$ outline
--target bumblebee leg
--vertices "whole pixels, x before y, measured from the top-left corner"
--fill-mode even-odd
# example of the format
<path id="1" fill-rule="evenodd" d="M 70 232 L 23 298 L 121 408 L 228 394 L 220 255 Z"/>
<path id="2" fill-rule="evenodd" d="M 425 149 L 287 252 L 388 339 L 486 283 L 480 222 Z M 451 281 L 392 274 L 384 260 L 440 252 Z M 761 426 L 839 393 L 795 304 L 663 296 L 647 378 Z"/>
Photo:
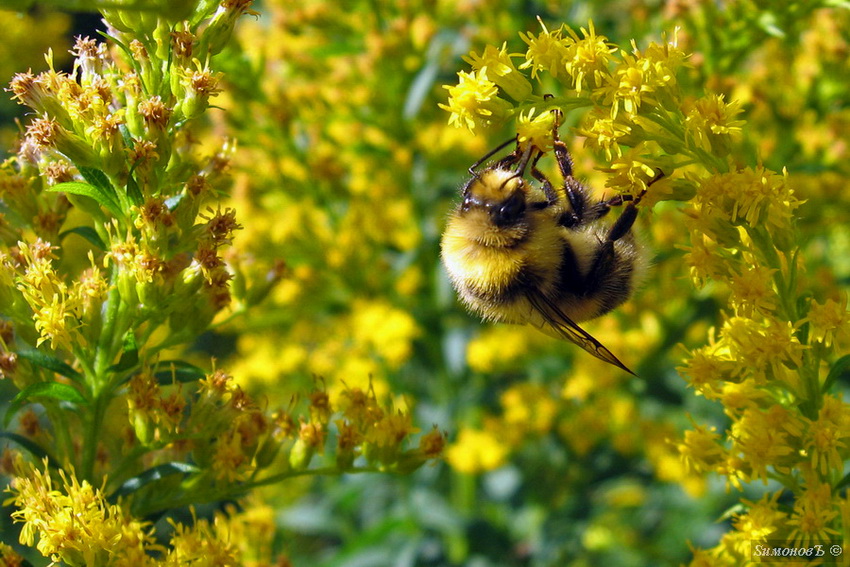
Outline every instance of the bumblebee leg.
<path id="1" fill-rule="evenodd" d="M 617 195 L 610 199 L 598 202 L 591 205 L 587 208 L 583 221 L 588 222 L 603 217 L 609 212 L 612 207 L 617 207 L 629 203 L 625 211 L 614 225 L 608 238 L 611 240 L 617 240 L 627 233 L 633 224 L 637 213 L 635 207 L 639 204 L 651 185 L 652 185 L 664 176 L 663 170 L 657 169 L 654 177 L 647 182 L 646 185 L 636 196 L 627 194 Z"/>
<path id="2" fill-rule="evenodd" d="M 586 220 L 585 215 L 589 201 L 586 188 L 573 177 L 573 162 L 566 144 L 560 140 L 558 132 L 558 120 L 556 120 L 553 129 L 553 149 L 560 172 L 564 182 L 564 190 L 571 210 L 562 217 L 561 224 L 568 227 L 572 227 L 582 223 Z"/>
<path id="3" fill-rule="evenodd" d="M 543 154 L 541 152 L 533 162 L 531 169 L 531 175 L 541 183 L 545 195 L 547 199 L 546 206 L 552 206 L 558 203 L 559 197 L 549 179 L 536 167 L 536 163 Z"/>
<path id="4" fill-rule="evenodd" d="M 614 243 L 627 235 L 633 226 L 638 214 L 637 208 L 633 203 L 629 203 L 615 223 L 611 227 L 604 241 L 600 245 L 593 259 L 590 269 L 584 279 L 583 286 L 583 294 L 588 294 L 593 290 L 598 290 L 605 279 L 613 272 L 616 262 Z"/>

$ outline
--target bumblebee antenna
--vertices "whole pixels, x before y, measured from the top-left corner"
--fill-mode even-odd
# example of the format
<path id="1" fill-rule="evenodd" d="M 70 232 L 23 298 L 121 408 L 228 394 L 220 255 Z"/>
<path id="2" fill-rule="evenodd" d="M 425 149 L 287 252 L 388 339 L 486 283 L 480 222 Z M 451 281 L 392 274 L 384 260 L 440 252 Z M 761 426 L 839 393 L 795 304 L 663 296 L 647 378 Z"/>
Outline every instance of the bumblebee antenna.
<path id="1" fill-rule="evenodd" d="M 502 143 L 498 146 L 489 152 L 473 164 L 469 169 L 469 173 L 474 176 L 477 176 L 476 171 L 475 171 L 481 164 L 485 162 L 489 159 L 494 155 L 512 143 L 516 142 L 516 136 Z"/>

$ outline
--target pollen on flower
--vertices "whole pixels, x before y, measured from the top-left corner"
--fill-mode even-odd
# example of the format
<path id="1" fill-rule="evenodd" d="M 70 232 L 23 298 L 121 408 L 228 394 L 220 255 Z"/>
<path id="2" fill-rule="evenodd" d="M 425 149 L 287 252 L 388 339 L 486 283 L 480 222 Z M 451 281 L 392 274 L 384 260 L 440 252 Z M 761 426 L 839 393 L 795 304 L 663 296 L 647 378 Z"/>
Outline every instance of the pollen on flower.
<path id="1" fill-rule="evenodd" d="M 735 363 L 729 354 L 725 345 L 719 345 L 712 343 L 691 352 L 685 366 L 678 370 L 687 377 L 689 385 L 708 399 L 717 399 L 720 395 L 724 379 L 728 379 L 734 375 Z"/>
<path id="2" fill-rule="evenodd" d="M 459 81 L 458 85 L 443 85 L 449 92 L 448 106 L 440 103 L 439 107 L 450 112 L 449 124 L 459 127 L 466 127 L 472 132 L 477 124 L 486 125 L 504 118 L 509 110 L 511 105 L 504 100 L 498 97 L 498 88 L 496 84 L 488 79 L 487 69 L 483 68 L 476 72 L 458 72 Z"/>
<path id="3" fill-rule="evenodd" d="M 138 111 L 148 127 L 154 130 L 164 130 L 168 124 L 171 114 L 171 109 L 165 105 L 158 94 L 148 99 L 143 100 L 138 103 Z"/>
<path id="4" fill-rule="evenodd" d="M 787 516 L 778 506 L 777 501 L 783 491 L 776 491 L 775 493 L 766 495 L 756 502 L 743 501 L 747 508 L 746 513 L 736 513 L 733 517 L 732 524 L 735 530 L 747 541 L 758 540 L 766 538 L 780 530 L 784 526 Z"/>
<path id="5" fill-rule="evenodd" d="M 769 318 L 762 322 L 742 317 L 731 317 L 725 322 L 722 335 L 726 339 L 736 360 L 740 361 L 758 382 L 766 380 L 770 372 L 782 364 L 788 364 L 799 367 L 804 347 L 794 334 L 794 325 L 790 322 Z"/>
<path id="6" fill-rule="evenodd" d="M 42 108 L 47 93 L 44 87 L 44 77 L 41 75 L 36 76 L 30 71 L 14 75 L 8 90 L 12 92 L 12 98 L 19 104 L 30 106 L 31 108 L 38 109 Z"/>
<path id="7" fill-rule="evenodd" d="M 609 44 L 605 36 L 597 35 L 592 20 L 587 28 L 581 27 L 582 39 L 571 29 L 569 31 L 573 41 L 569 44 L 564 62 L 564 67 L 568 75 L 572 78 L 573 86 L 577 94 L 581 94 L 583 88 L 588 86 L 591 90 L 602 86 L 609 79 L 612 56 L 617 51 L 616 47 Z"/>
<path id="8" fill-rule="evenodd" d="M 140 167 L 144 168 L 150 164 L 159 160 L 160 156 L 157 151 L 157 147 L 155 142 L 148 140 L 138 140 L 134 142 L 133 148 L 128 151 L 128 159 L 131 163 L 136 164 Z"/>
<path id="9" fill-rule="evenodd" d="M 171 32 L 172 45 L 174 49 L 174 54 L 176 58 L 186 60 L 191 60 L 193 51 L 193 47 L 196 36 L 188 30 L 179 30 Z"/>
<path id="10" fill-rule="evenodd" d="M 56 120 L 52 118 L 40 118 L 31 122 L 27 129 L 27 138 L 33 142 L 38 148 L 48 148 L 55 147 L 57 137 L 58 137 L 62 128 Z"/>
<path id="11" fill-rule="evenodd" d="M 208 208 L 209 216 L 201 215 L 202 218 L 208 221 L 205 227 L 205 231 L 213 244 L 218 246 L 232 242 L 233 232 L 243 228 L 240 224 L 236 222 L 236 211 L 227 207 L 223 213 L 220 209 L 214 212 L 212 208 Z"/>
<path id="12" fill-rule="evenodd" d="M 806 435 L 805 447 L 811 456 L 813 469 L 826 476 L 828 472 L 842 465 L 848 446 L 845 440 L 849 437 L 848 428 L 850 424 L 850 411 L 839 397 L 831 396 L 826 396 L 824 400 L 817 419 L 811 422 Z"/>
<path id="13" fill-rule="evenodd" d="M 538 74 L 542 71 L 548 71 L 556 80 L 565 70 L 565 61 L 569 55 L 568 47 L 572 42 L 572 38 L 562 38 L 563 29 L 549 31 L 543 22 L 539 20 L 542 30 L 536 37 L 529 33 L 519 33 L 521 39 L 527 44 L 526 61 L 520 65 L 520 69 L 531 68 L 531 77 L 536 79 Z"/>
<path id="14" fill-rule="evenodd" d="M 366 433 L 366 440 L 377 447 L 382 448 L 397 449 L 402 442 L 410 435 L 419 431 L 412 425 L 412 415 L 408 412 L 397 411 L 390 413 L 386 413 L 381 420 L 375 423 Z"/>
<path id="15" fill-rule="evenodd" d="M 14 521 L 22 523 L 21 542 L 35 547 L 44 555 L 69 564 L 83 564 L 87 565 L 104 564 L 138 551 L 154 542 L 145 529 L 145 524 L 129 517 L 120 506 L 108 503 L 101 489 L 96 488 L 87 481 L 79 481 L 73 471 L 59 470 L 59 482 L 55 483 L 47 469 L 47 462 L 42 470 L 19 459 L 16 465 L 18 475 L 14 482 L 12 491 L 17 510 L 11 514 Z M 116 550 L 115 542 L 120 541 L 124 532 L 135 532 L 138 536 L 133 544 L 126 542 Z"/>
<path id="16" fill-rule="evenodd" d="M 543 152 L 551 151 L 553 145 L 552 132 L 555 115 L 552 111 L 543 111 L 535 116 L 536 108 L 530 108 L 527 113 L 520 112 L 518 117 L 516 126 L 517 134 L 517 142 L 523 147 L 530 145 L 537 148 Z"/>
<path id="17" fill-rule="evenodd" d="M 217 95 L 222 90 L 219 88 L 220 74 L 214 74 L 208 69 L 199 69 L 188 74 L 187 83 L 193 92 L 200 97 L 207 98 Z"/>
<path id="18" fill-rule="evenodd" d="M 86 133 L 93 141 L 104 142 L 106 148 L 112 150 L 116 148 L 120 138 L 119 127 L 124 123 L 122 111 L 103 115 L 99 114 L 93 117 L 89 125 L 86 129 Z"/>

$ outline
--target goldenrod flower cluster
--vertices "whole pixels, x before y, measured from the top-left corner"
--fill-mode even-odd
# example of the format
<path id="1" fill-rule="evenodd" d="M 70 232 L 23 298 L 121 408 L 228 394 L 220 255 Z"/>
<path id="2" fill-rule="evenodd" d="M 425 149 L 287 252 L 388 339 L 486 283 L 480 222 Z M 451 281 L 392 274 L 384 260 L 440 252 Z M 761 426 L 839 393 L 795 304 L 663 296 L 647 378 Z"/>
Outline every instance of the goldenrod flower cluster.
<path id="1" fill-rule="evenodd" d="M 818 297 L 811 294 L 796 225 L 802 200 L 786 172 L 774 172 L 762 166 L 740 166 L 735 160 L 744 127 L 739 101 L 711 92 L 698 98 L 687 96 L 678 83 L 688 72 L 688 55 L 679 47 L 674 30 L 664 43 L 619 48 L 597 34 L 592 24 L 577 32 L 566 26 L 551 30 L 541 23 L 542 32 L 520 34 L 527 50 L 515 54 L 491 46 L 467 59 L 473 70 L 460 72 L 457 85 L 448 86 L 450 123 L 473 130 L 514 121 L 519 144 L 531 143 L 545 151 L 551 126 L 541 120 L 554 108 L 568 116 L 578 114 L 576 131 L 586 138 L 585 145 L 604 154 L 609 186 L 626 193 L 641 190 L 657 168 L 668 177 L 649 190 L 648 201 L 688 200 L 684 212 L 691 239 L 685 259 L 695 286 L 725 287 L 729 303 L 718 326 L 710 331 L 708 346 L 693 349 L 680 371 L 697 394 L 721 403 L 730 424 L 723 435 L 713 426 L 697 424 L 677 446 L 687 467 L 671 478 L 684 483 L 687 476 L 712 472 L 725 476 L 730 487 L 741 490 L 752 481 L 779 481 L 779 486 L 735 516 L 732 531 L 708 554 L 699 553 L 694 565 L 737 565 L 749 559 L 752 545 L 767 538 L 802 546 L 838 538 L 848 531 L 842 516 L 846 504 L 838 488 L 850 450 L 847 441 L 850 407 L 833 388 L 845 362 L 829 367 L 836 354 L 847 348 L 850 328 L 846 291 Z M 505 445 L 466 434 L 448 452 L 448 460 L 464 470 L 488 470 L 505 461 Z M 602 421 L 580 427 L 587 432 L 609 429 L 611 414 L 593 412 Z M 783 489 L 792 495 L 792 505 L 784 511 L 776 502 Z M 477 341 L 474 360 L 498 361 L 500 355 L 480 356 Z M 484 451 L 480 457 L 460 448 L 471 444 Z M 509 423 L 509 407 L 497 423 Z M 669 463 L 670 450 L 655 464 Z"/>
<path id="2" fill-rule="evenodd" d="M 301 476 L 366 471 L 410 472 L 440 455 L 444 442 L 436 428 L 419 436 L 418 445 L 408 446 L 416 433 L 410 404 L 388 402 L 386 388 L 378 396 L 366 368 L 352 371 L 364 387 L 334 381 L 334 399 L 317 383 L 289 389 L 280 410 L 270 411 L 219 367 L 206 371 L 180 353 L 203 333 L 246 314 L 277 289 L 286 270 L 282 260 L 259 261 L 233 247 L 235 235 L 243 228 L 242 214 L 224 204 L 235 143 L 214 139 L 206 119 L 226 77 L 215 65 L 241 16 L 252 13 L 249 1 L 187 3 L 154 13 L 116 6 L 103 12 L 108 41 L 77 37 L 71 71 L 59 71 L 48 53 L 46 71 L 17 73 L 8 88 L 15 101 L 29 108 L 30 118 L 16 155 L 0 165 L 0 230 L 1 378 L 18 392 L 4 416 L 11 432 L 2 436 L 35 459 L 17 458 L 10 488 L 14 520 L 21 524 L 20 542 L 56 562 L 71 565 L 237 565 L 246 560 L 252 537 L 241 543 L 230 538 L 230 526 L 240 523 L 236 511 L 213 515 L 207 511 L 189 524 L 177 520 L 174 512 L 237 498 L 251 489 Z M 419 331 L 409 316 L 377 301 L 364 303 L 350 318 L 351 328 L 366 350 L 379 350 L 389 365 L 397 367 L 410 353 L 410 341 Z M 266 530 L 267 561 L 274 534 Z"/>

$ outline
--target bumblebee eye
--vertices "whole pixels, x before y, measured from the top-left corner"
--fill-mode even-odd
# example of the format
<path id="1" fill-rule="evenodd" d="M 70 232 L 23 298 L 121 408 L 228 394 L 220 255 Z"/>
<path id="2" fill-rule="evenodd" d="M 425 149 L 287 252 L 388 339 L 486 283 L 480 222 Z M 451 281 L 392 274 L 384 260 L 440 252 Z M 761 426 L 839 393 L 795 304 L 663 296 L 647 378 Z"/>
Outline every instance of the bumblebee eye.
<path id="1" fill-rule="evenodd" d="M 494 223 L 498 226 L 504 226 L 516 223 L 525 211 L 526 207 L 525 196 L 522 191 L 516 191 L 502 203 L 494 207 L 491 211 L 491 217 Z"/>

